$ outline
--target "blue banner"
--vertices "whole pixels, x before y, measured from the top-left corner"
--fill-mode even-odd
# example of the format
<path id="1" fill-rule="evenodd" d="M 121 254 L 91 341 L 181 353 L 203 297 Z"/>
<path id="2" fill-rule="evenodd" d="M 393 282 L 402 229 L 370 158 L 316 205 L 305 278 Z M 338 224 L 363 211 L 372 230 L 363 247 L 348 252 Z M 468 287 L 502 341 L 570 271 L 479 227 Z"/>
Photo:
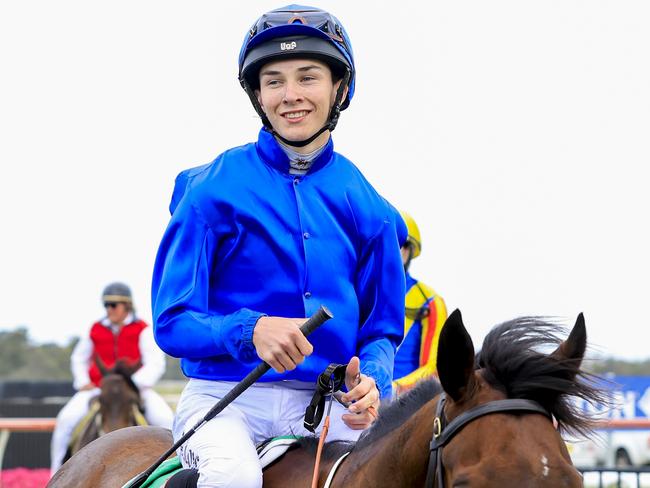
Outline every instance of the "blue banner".
<path id="1" fill-rule="evenodd" d="M 588 404 L 582 400 L 581 406 L 588 411 L 598 413 L 598 416 L 608 419 L 627 419 L 631 420 L 638 419 L 650 419 L 650 376 L 613 376 L 607 378 L 607 382 L 602 386 L 611 392 L 612 406 L 592 405 Z"/>

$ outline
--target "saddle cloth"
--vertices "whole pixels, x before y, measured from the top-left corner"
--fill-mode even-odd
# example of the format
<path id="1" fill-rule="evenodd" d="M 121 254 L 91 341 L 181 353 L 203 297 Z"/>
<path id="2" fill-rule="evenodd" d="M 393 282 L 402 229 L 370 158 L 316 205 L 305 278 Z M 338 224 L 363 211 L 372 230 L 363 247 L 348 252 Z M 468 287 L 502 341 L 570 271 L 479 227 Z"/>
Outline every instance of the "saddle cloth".
<path id="1" fill-rule="evenodd" d="M 271 464 L 287 452 L 291 445 L 298 441 L 300 437 L 290 436 L 282 436 L 267 441 L 257 446 L 258 455 L 263 469 Z M 174 457 L 165 461 L 142 483 L 141 488 L 161 488 L 169 478 L 182 468 L 179 457 Z M 129 488 L 132 479 L 122 487 L 123 488 Z"/>

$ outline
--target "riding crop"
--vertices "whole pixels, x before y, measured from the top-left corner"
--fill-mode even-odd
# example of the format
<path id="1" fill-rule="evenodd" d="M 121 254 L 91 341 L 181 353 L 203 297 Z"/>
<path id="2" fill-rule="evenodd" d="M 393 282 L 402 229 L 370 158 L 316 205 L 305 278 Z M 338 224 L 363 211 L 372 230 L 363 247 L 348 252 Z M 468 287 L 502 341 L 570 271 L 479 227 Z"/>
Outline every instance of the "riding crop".
<path id="1" fill-rule="evenodd" d="M 254 383 L 271 368 L 266 362 L 262 362 L 220 400 L 217 403 L 214 407 L 210 409 L 203 418 L 186 433 L 167 451 L 152 465 L 146 470 L 138 475 L 128 484 L 128 488 L 138 488 L 156 469 L 200 428 L 222 411 L 243 392 Z M 319 309 L 299 328 L 304 336 L 308 336 L 326 321 L 334 317 L 331 313 L 325 306 L 321 305 Z"/>

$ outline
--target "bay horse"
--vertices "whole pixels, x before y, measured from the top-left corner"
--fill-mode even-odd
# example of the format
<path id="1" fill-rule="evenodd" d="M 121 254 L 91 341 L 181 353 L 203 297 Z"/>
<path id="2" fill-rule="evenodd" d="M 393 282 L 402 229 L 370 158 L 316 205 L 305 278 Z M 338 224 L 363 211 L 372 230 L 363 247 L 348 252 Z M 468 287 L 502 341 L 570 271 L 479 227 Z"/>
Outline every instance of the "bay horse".
<path id="1" fill-rule="evenodd" d="M 334 475 L 332 487 L 547 487 L 582 487 L 581 475 L 573 466 L 560 432 L 589 433 L 592 420 L 576 407 L 575 396 L 593 403 L 603 402 L 604 394 L 580 367 L 586 348 L 586 331 L 583 315 L 579 315 L 567 339 L 562 342 L 557 335 L 558 326 L 533 317 L 525 317 L 501 324 L 489 332 L 478 355 L 458 310 L 451 314 L 441 332 L 437 363 L 440 383 L 433 379 L 425 381 L 380 409 L 377 421 L 355 443 L 333 442 L 325 444 L 319 472 L 319 487 L 323 486 L 330 469 L 343 453 L 349 452 Z M 58 471 L 47 487 L 119 487 L 147 468 L 172 445 L 171 432 L 156 427 L 130 427 L 104 436 L 80 451 Z M 264 487 L 310 487 L 317 438 L 303 438 L 297 445 L 264 471 Z M 502 407 L 505 399 L 522 406 Z M 444 449 L 431 449 L 444 438 Z"/>
<path id="2" fill-rule="evenodd" d="M 89 413 L 82 421 L 80 432 L 73 434 L 73 439 L 64 459 L 64 462 L 85 446 L 103 435 L 121 428 L 146 424 L 142 412 L 142 404 L 139 390 L 131 378 L 132 374 L 141 367 L 141 362 L 131 365 L 121 359 L 116 361 L 113 367 L 107 368 L 100 358 L 95 355 L 95 361 L 102 375 L 99 395 L 91 401 L 91 407 Z"/>

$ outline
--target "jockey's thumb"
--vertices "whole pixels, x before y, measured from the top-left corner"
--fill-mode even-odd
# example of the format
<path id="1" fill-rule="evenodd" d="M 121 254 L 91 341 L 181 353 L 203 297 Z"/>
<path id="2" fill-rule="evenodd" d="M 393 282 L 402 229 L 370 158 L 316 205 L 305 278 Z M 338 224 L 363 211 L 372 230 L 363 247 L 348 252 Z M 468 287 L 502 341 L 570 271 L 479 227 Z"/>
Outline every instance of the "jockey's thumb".
<path id="1" fill-rule="evenodd" d="M 355 386 L 359 384 L 360 380 L 360 361 L 358 357 L 354 356 L 350 360 L 346 368 L 345 382 L 347 387 L 348 391 L 352 390 Z"/>

